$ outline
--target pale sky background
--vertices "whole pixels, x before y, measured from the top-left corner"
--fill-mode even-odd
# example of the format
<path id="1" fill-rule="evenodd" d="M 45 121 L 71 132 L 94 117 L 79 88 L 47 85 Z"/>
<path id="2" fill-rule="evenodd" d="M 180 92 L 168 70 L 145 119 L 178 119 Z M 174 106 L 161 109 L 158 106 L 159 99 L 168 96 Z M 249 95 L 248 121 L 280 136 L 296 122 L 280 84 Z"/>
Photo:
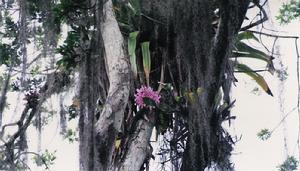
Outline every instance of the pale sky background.
<path id="1" fill-rule="evenodd" d="M 234 153 L 232 157 L 235 164 L 236 171 L 273 171 L 278 170 L 277 166 L 281 164 L 285 159 L 286 153 L 284 149 L 283 132 L 283 128 L 282 126 L 276 129 L 269 140 L 265 141 L 258 139 L 257 134 L 261 129 L 266 128 L 272 130 L 280 121 L 282 117 L 279 107 L 279 82 L 277 77 L 266 72 L 263 74 L 269 85 L 275 97 L 271 97 L 262 91 L 260 95 L 256 95 L 251 92 L 256 84 L 242 74 L 236 74 L 239 81 L 233 89 L 232 97 L 237 100 L 235 106 L 232 111 L 233 114 L 237 116 L 232 132 L 238 136 L 242 134 L 242 138 L 236 145 Z M 297 75 L 296 71 L 297 63 L 297 59 L 294 39 L 279 39 L 277 42 L 280 49 L 281 57 L 285 68 L 287 66 L 288 79 L 286 80 L 283 94 L 285 114 L 292 110 L 297 104 Z M 276 33 L 282 35 L 289 35 L 300 36 L 300 25 L 299 21 L 295 21 L 292 23 L 285 26 L 279 26 L 279 25 L 273 16 L 278 14 L 278 9 L 280 6 L 282 1 L 278 0 L 270 0 L 269 3 L 271 14 L 271 19 L 274 23 L 274 25 L 269 23 L 265 24 L 266 28 L 279 30 L 284 32 Z M 288 155 L 298 157 L 298 150 L 296 145 L 298 132 L 298 118 L 297 109 L 294 112 L 290 113 L 286 120 L 286 128 L 288 147 Z M 271 47 L 272 47 L 268 40 L 263 41 Z M 276 58 L 274 62 L 276 66 Z"/>
<path id="2" fill-rule="evenodd" d="M 276 171 L 278 166 L 285 160 L 285 155 L 283 137 L 283 128 L 279 126 L 269 140 L 263 141 L 258 138 L 257 134 L 261 129 L 266 128 L 272 130 L 280 121 L 282 116 L 280 112 L 278 99 L 279 91 L 279 84 L 277 76 L 267 73 L 262 73 L 269 85 L 275 97 L 272 97 L 261 91 L 255 94 L 251 92 L 257 86 L 254 81 L 243 74 L 235 74 L 239 81 L 233 89 L 232 98 L 237 100 L 231 114 L 238 116 L 230 128 L 232 135 L 242 136 L 241 140 L 236 144 L 232 159 L 235 164 L 236 171 Z M 70 143 L 62 138 L 59 134 L 59 117 L 54 117 L 47 128 L 43 130 L 42 139 L 42 149 L 47 149 L 51 152 L 56 151 L 56 156 L 55 165 L 51 166 L 51 171 L 78 171 L 78 143 Z M 297 66 L 294 39 L 279 39 L 277 42 L 280 48 L 281 57 L 285 67 L 287 67 L 288 78 L 285 83 L 284 92 L 284 108 L 286 113 L 293 109 L 297 104 L 297 81 L 296 68 Z M 266 24 L 267 28 L 283 31 L 277 34 L 300 36 L 300 22 L 296 21 L 285 26 L 279 26 L 274 18 L 277 13 L 282 1 L 278 0 L 269 0 L 271 15 L 274 25 Z M 293 155 L 298 158 L 298 151 L 296 145 L 298 130 L 298 118 L 297 109 L 287 117 L 286 122 L 288 149 L 288 155 Z M 34 128 L 29 129 L 28 139 L 30 143 L 30 150 L 36 151 L 37 147 L 37 134 Z M 52 106 L 58 106 L 58 97 L 52 97 Z M 71 105 L 71 95 L 66 96 L 65 105 Z M 10 94 L 8 101 L 14 101 L 18 95 Z M 7 115 L 3 118 L 7 121 L 11 121 L 12 117 Z M 271 40 L 265 40 L 267 45 L 271 48 Z M 75 129 L 77 122 L 74 121 L 70 125 Z M 45 170 L 42 168 L 38 169 L 32 165 L 32 170 Z M 150 170 L 156 171 L 158 167 L 154 167 Z M 253 63 L 259 67 L 260 64 Z"/>

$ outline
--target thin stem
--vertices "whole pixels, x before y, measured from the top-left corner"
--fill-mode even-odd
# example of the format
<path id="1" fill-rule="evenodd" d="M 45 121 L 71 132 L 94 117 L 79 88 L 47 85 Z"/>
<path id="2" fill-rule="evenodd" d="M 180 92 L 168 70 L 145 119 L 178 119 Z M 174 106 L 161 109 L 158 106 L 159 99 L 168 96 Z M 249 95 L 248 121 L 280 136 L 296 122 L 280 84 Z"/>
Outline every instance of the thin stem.
<path id="1" fill-rule="evenodd" d="M 254 4 L 260 9 L 260 12 L 262 12 L 263 17 L 259 20 L 246 26 L 241 28 L 240 31 L 245 31 L 256 26 L 261 24 L 268 20 L 268 17 L 264 9 L 261 5 L 257 3 L 258 4 Z"/>
<path id="2" fill-rule="evenodd" d="M 300 135 L 300 107 L 299 109 L 300 105 L 300 86 L 299 71 L 299 59 L 300 57 L 298 47 L 297 40 L 298 40 L 296 37 L 295 42 L 296 49 L 297 61 L 297 78 L 298 94 L 297 104 L 298 118 L 298 132 L 297 143 L 298 147 L 299 159 L 300 161 L 300 145 L 299 141 Z"/>
<path id="3" fill-rule="evenodd" d="M 300 37 L 296 36 L 286 36 L 274 34 L 267 33 L 259 31 L 250 30 L 246 30 L 252 33 L 264 35 L 269 37 L 282 38 L 292 38 L 297 39 Z"/>

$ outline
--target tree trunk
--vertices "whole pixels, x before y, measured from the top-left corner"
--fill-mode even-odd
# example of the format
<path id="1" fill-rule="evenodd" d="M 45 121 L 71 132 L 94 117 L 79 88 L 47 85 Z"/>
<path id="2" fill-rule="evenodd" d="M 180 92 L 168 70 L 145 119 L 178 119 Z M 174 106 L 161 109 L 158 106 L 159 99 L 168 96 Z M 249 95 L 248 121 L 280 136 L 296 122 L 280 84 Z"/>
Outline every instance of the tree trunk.
<path id="1" fill-rule="evenodd" d="M 230 53 L 233 40 L 240 28 L 248 7 L 249 1 L 231 0 L 233 1 L 221 0 L 216 3 L 210 0 L 192 1 L 181 1 L 175 2 L 176 6 L 175 11 L 175 25 L 177 53 L 186 69 L 183 78 L 188 78 L 184 81 L 185 87 L 189 90 L 194 90 L 200 88 L 204 91 L 193 101 L 189 103 L 189 109 L 188 124 L 189 134 L 187 144 L 187 148 L 184 155 L 182 170 L 202 170 L 214 163 L 220 165 L 224 170 L 230 168 L 230 163 L 229 158 L 232 148 L 230 144 L 225 139 L 222 134 L 221 117 L 214 109 L 216 104 L 215 100 L 218 95 L 222 82 L 222 78 L 225 72 L 225 68 L 228 57 Z M 218 27 L 215 33 L 213 30 L 213 16 L 216 9 L 220 11 L 220 17 Z"/>
<path id="2" fill-rule="evenodd" d="M 86 51 L 80 53 L 82 59 L 79 68 L 79 84 L 80 84 L 78 96 L 81 102 L 80 106 L 79 117 L 79 148 L 80 156 L 79 160 L 80 164 L 80 170 L 83 171 L 97 170 L 99 167 L 97 163 L 96 148 L 96 142 L 100 140 L 95 139 L 95 131 L 96 115 L 98 111 L 96 110 L 98 107 L 97 101 L 103 102 L 106 97 L 107 93 L 107 89 L 108 83 L 106 72 L 106 65 L 104 57 L 104 47 L 101 35 L 100 28 L 100 11 L 102 10 L 102 6 L 98 3 L 96 5 L 97 8 L 94 11 L 95 18 L 95 23 L 93 23 L 96 27 L 98 31 L 92 32 L 91 40 L 84 39 L 87 35 L 82 34 L 81 37 L 80 43 L 85 46 Z M 82 23 L 88 23 L 87 17 L 83 19 Z M 95 4 L 95 2 L 92 2 L 86 6 L 90 6 L 90 4 Z M 82 24 L 85 26 L 86 24 Z"/>
<path id="3" fill-rule="evenodd" d="M 229 157 L 232 149 L 231 145 L 222 133 L 220 114 L 213 110 L 216 104 L 215 99 L 224 80 L 224 75 L 228 57 L 230 53 L 233 40 L 240 28 L 249 4 L 249 0 L 221 0 L 217 2 L 208 0 L 160 1 L 152 0 L 150 1 L 141 1 L 143 11 L 152 18 L 148 18 L 149 22 L 144 22 L 141 27 L 147 29 L 140 34 L 155 34 L 155 42 L 152 49 L 164 49 L 167 53 L 167 60 L 179 62 L 175 68 L 178 80 L 171 79 L 171 74 L 166 82 L 174 82 L 175 87 L 189 91 L 200 88 L 204 91 L 193 101 L 189 103 L 188 129 L 189 133 L 186 150 L 184 154 L 181 170 L 197 170 L 202 171 L 215 162 L 223 171 L 230 168 Z M 143 120 L 138 121 L 133 137 L 128 137 L 129 141 L 125 155 L 124 160 L 117 162 L 113 161 L 116 150 L 114 146 L 118 133 L 123 132 L 122 127 L 124 113 L 128 100 L 130 85 L 129 61 L 125 52 L 123 38 L 116 20 L 112 6 L 112 0 L 104 2 L 97 15 L 98 27 L 101 31 L 100 43 L 103 39 L 103 46 L 105 53 L 94 58 L 87 56 L 81 67 L 81 100 L 80 135 L 80 160 L 81 165 L 80 170 L 123 170 L 138 171 L 150 153 L 149 146 L 149 141 L 153 127 L 153 123 Z M 105 57 L 105 68 L 109 82 L 109 87 L 99 120 L 95 120 L 96 102 L 102 91 L 97 87 L 100 83 L 94 80 L 99 79 L 101 70 L 95 65 L 102 65 L 100 58 Z M 217 8 L 220 12 L 218 28 L 214 30 L 212 23 Z M 168 72 L 172 73 L 170 67 Z"/>
<path id="4" fill-rule="evenodd" d="M 114 166 L 112 166 L 112 159 L 115 148 L 114 144 L 118 133 L 122 132 L 121 127 L 123 121 L 124 115 L 124 111 L 128 101 L 130 86 L 130 82 L 129 61 L 128 57 L 125 52 L 124 47 L 123 37 L 121 33 L 113 11 L 112 2 L 111 0 L 107 0 L 103 5 L 103 13 L 101 27 L 101 33 L 103 41 L 105 52 L 105 60 L 107 69 L 107 73 L 109 81 L 109 88 L 105 103 L 101 112 L 100 117 L 95 126 L 96 139 L 97 139 L 95 143 L 96 147 L 96 156 L 97 170 L 101 171 L 104 170 L 114 170 Z"/>
<path id="5" fill-rule="evenodd" d="M 222 122 L 220 114 L 215 111 L 216 104 L 215 100 L 218 95 L 222 84 L 228 81 L 224 79 L 225 69 L 231 50 L 232 43 L 241 26 L 249 4 L 249 0 L 226 0 L 212 1 L 208 0 L 162 1 L 150 0 L 152 1 L 142 1 L 142 6 L 145 13 L 161 23 L 155 22 L 144 23 L 143 28 L 147 30 L 147 34 L 154 35 L 158 35 L 153 41 L 160 41 L 160 47 L 153 47 L 153 49 L 167 48 L 168 54 L 168 61 L 177 61 L 177 68 L 169 69 L 171 73 L 175 71 L 176 78 L 172 80 L 172 76 L 165 82 L 172 82 L 179 90 L 183 89 L 190 92 L 199 88 L 204 91 L 192 102 L 189 102 L 188 107 L 189 111 L 188 118 L 188 128 L 189 134 L 187 142 L 187 146 L 183 158 L 183 164 L 180 170 L 203 170 L 207 167 L 215 163 L 223 170 L 230 169 L 231 165 L 229 159 L 232 148 L 230 140 L 230 136 L 223 134 L 221 124 Z M 158 26 L 159 33 L 154 34 L 151 29 L 155 29 L 155 26 Z M 213 22 L 218 18 L 218 24 L 216 29 L 214 29 Z M 229 91 L 226 91 L 224 97 L 227 101 Z M 220 11 L 216 15 L 215 11 Z"/>
<path id="6" fill-rule="evenodd" d="M 132 137 L 131 137 L 128 149 L 124 160 L 119 168 L 120 171 L 138 171 L 144 163 L 147 158 L 147 157 L 151 156 L 152 152 L 152 148 L 150 145 L 150 140 L 152 132 L 154 125 L 148 121 L 144 120 L 140 120 L 137 124 L 136 130 Z"/>

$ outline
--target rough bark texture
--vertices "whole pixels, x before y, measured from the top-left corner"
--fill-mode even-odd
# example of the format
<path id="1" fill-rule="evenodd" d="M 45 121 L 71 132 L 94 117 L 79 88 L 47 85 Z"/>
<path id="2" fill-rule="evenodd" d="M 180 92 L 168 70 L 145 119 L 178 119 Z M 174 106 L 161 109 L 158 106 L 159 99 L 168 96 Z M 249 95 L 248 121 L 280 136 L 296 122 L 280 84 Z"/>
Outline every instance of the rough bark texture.
<path id="1" fill-rule="evenodd" d="M 166 73 L 166 82 L 171 82 L 177 90 L 191 91 L 200 88 L 204 91 L 194 101 L 189 103 L 188 129 L 189 133 L 186 150 L 183 159 L 181 170 L 197 170 L 202 171 L 213 163 L 217 163 L 223 170 L 230 169 L 229 158 L 232 148 L 222 133 L 220 115 L 214 111 L 215 99 L 224 81 L 224 75 L 227 59 L 230 54 L 232 42 L 240 28 L 249 4 L 249 0 L 221 0 L 217 1 L 203 0 L 187 0 L 183 1 L 173 0 L 141 0 L 144 15 L 151 16 L 142 21 L 140 37 L 149 37 L 154 57 L 153 62 L 154 68 L 161 65 L 161 61 L 168 60 L 168 67 Z M 128 99 L 130 86 L 130 76 L 128 59 L 123 46 L 123 40 L 112 6 L 112 0 L 104 2 L 97 19 L 99 28 L 102 37 L 98 35 L 103 43 L 99 48 L 105 48 L 105 55 L 97 52 L 98 56 L 87 54 L 81 68 L 81 92 L 80 141 L 80 156 L 81 170 L 126 170 L 135 171 L 139 170 L 148 154 L 147 148 L 153 126 L 149 121 L 139 120 L 133 136 L 130 136 L 124 159 L 114 164 L 113 160 L 115 149 L 114 143 L 119 132 L 124 132 L 121 128 Z M 105 67 L 109 81 L 109 90 L 103 99 L 103 92 L 106 88 L 99 89 L 99 74 L 102 70 L 97 65 L 103 65 L 101 57 L 105 56 Z M 95 120 L 96 101 L 99 96 L 105 101 L 98 121 Z M 215 9 L 220 11 L 218 28 L 215 32 L 212 24 Z M 160 80 L 155 76 L 157 71 L 153 71 L 151 77 L 155 80 Z"/>
<path id="2" fill-rule="evenodd" d="M 12 65 L 10 68 L 7 76 L 4 83 L 3 84 L 1 88 L 0 106 L 0 128 L 2 128 L 2 124 L 3 112 L 5 108 L 6 100 L 6 95 L 8 91 L 9 87 L 9 82 L 11 77 Z"/>
<path id="3" fill-rule="evenodd" d="M 177 55 L 181 58 L 183 63 L 187 68 L 184 74 L 188 78 L 185 82 L 187 89 L 196 89 L 199 87 L 205 91 L 193 102 L 189 104 L 190 107 L 188 120 L 189 136 L 181 170 L 203 170 L 213 162 L 224 165 L 224 171 L 230 164 L 228 158 L 232 149 L 230 148 L 226 150 L 227 143 L 221 139 L 222 135 L 220 133 L 221 126 L 218 118 L 220 118 L 217 113 L 214 113 L 213 108 L 215 104 L 215 99 L 222 83 L 222 77 L 225 71 L 226 62 L 231 50 L 231 45 L 234 37 L 237 33 L 243 21 L 249 2 L 245 0 L 243 1 L 230 1 L 222 0 L 215 4 L 211 1 L 207 0 L 197 1 L 181 1 L 177 3 L 175 11 L 176 15 L 175 30 L 177 37 Z M 217 6 L 220 11 L 220 19 L 217 31 L 214 35 L 213 31 L 212 21 L 213 12 Z"/>
<path id="4" fill-rule="evenodd" d="M 100 117 L 95 126 L 96 130 L 96 153 L 97 157 L 96 159 L 99 167 L 98 170 L 113 170 L 113 165 L 111 168 L 112 157 L 114 149 L 114 144 L 116 137 L 119 132 L 122 132 L 121 127 L 123 121 L 124 115 L 124 111 L 128 101 L 130 86 L 129 61 L 128 57 L 125 52 L 124 47 L 123 37 L 121 33 L 113 11 L 112 2 L 113 1 L 109 0 L 103 4 L 103 17 L 101 25 L 101 32 L 104 44 L 105 52 L 105 57 L 107 69 L 107 73 L 109 81 L 109 88 L 107 97 L 102 111 Z"/>
<path id="5" fill-rule="evenodd" d="M 104 50 L 103 43 L 100 31 L 100 20 L 97 15 L 100 10 L 102 10 L 101 5 L 97 3 L 97 11 L 96 9 L 93 11 L 95 16 L 97 16 L 92 24 L 96 25 L 98 31 L 92 32 L 91 40 L 86 39 L 87 35 L 82 34 L 80 40 L 86 51 L 81 52 L 81 56 L 82 60 L 80 64 L 79 76 L 79 80 L 80 84 L 78 97 L 81 103 L 80 106 L 79 129 L 79 139 L 80 143 L 79 147 L 80 157 L 80 170 L 83 171 L 96 170 L 97 166 L 96 162 L 95 150 L 96 152 L 95 145 L 97 140 L 95 138 L 95 129 L 97 101 L 100 98 L 102 102 L 106 95 L 107 84 L 107 80 L 104 57 Z M 82 22 L 85 27 L 88 21 L 86 16 Z M 95 2 L 91 2 L 86 4 L 91 7 L 91 4 L 95 4 Z"/>
<path id="6" fill-rule="evenodd" d="M 220 115 L 214 111 L 216 97 L 222 84 L 226 82 L 224 75 L 228 57 L 231 51 L 232 41 L 240 28 L 249 4 L 249 0 L 226 0 L 212 1 L 208 0 L 162 1 L 150 0 L 152 1 L 142 1 L 142 6 L 146 14 L 162 23 L 157 23 L 149 21 L 149 23 L 144 23 L 143 28 L 150 28 L 146 34 L 152 35 L 157 35 L 162 38 L 153 38 L 159 41 L 153 49 L 167 48 L 169 65 L 172 65 L 173 60 L 177 62 L 177 67 L 172 67 L 168 68 L 169 72 L 174 74 L 176 78 L 172 78 L 172 74 L 167 78 L 166 82 L 172 82 L 179 89 L 190 91 L 200 88 L 204 91 L 194 101 L 189 103 L 188 129 L 189 133 L 187 144 L 187 148 L 183 157 L 183 164 L 180 170 L 203 170 L 213 163 L 217 163 L 222 170 L 230 169 L 230 163 L 229 158 L 232 148 L 230 143 L 226 136 L 223 135 L 222 131 Z M 215 10 L 219 9 L 219 23 L 216 31 L 212 24 L 216 17 Z M 154 34 L 150 29 L 155 29 L 157 25 L 158 34 Z"/>
<path id="7" fill-rule="evenodd" d="M 152 147 L 150 147 L 150 141 L 151 135 L 154 125 L 151 123 L 145 120 L 141 120 L 137 123 L 137 127 L 136 130 L 131 139 L 131 141 L 129 144 L 128 150 L 125 156 L 125 158 L 121 165 L 119 169 L 121 171 L 138 171 L 144 163 L 146 158 L 150 156 L 152 152 Z"/>

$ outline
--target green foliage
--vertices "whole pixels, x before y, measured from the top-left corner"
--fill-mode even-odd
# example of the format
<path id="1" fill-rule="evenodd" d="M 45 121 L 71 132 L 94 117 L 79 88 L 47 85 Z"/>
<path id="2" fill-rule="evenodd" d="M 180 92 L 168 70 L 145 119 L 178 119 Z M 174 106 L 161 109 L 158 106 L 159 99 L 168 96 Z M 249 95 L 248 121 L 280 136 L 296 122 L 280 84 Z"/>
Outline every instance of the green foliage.
<path id="1" fill-rule="evenodd" d="M 155 101 L 149 98 L 145 97 L 144 96 L 143 101 L 146 106 L 150 106 L 155 107 L 156 105 Z"/>
<path id="2" fill-rule="evenodd" d="M 161 96 L 160 103 L 156 108 L 156 118 L 157 116 L 156 124 L 155 126 L 158 134 L 162 134 L 163 135 L 168 129 L 172 129 L 173 127 L 173 120 L 175 116 L 177 118 L 177 122 L 182 121 L 183 121 L 188 112 L 186 109 L 186 103 L 187 101 L 185 97 L 181 97 L 174 94 L 172 85 L 168 83 L 163 86 L 163 87 L 160 93 Z"/>
<path id="3" fill-rule="evenodd" d="M 142 43 L 141 44 L 142 53 L 143 61 L 143 65 L 146 79 L 147 83 L 147 87 L 148 86 L 150 85 L 149 76 L 150 78 L 151 63 L 150 48 L 150 42 L 144 42 Z"/>
<path id="4" fill-rule="evenodd" d="M 260 41 L 258 39 L 253 33 L 246 31 L 244 32 L 239 33 L 236 39 L 233 52 L 233 57 L 242 58 L 252 58 L 260 60 L 267 62 L 267 64 L 273 65 L 272 60 L 273 58 L 269 56 L 263 52 L 250 46 L 243 42 L 245 40 L 254 40 L 258 42 Z"/>
<path id="5" fill-rule="evenodd" d="M 130 0 L 127 2 L 123 1 L 113 0 L 114 8 L 114 12 L 115 10 L 117 20 L 119 24 L 120 28 L 124 33 L 128 33 L 132 32 L 136 30 L 139 30 L 141 13 L 141 9 L 140 5 L 139 0 Z"/>
<path id="6" fill-rule="evenodd" d="M 279 166 L 278 165 L 279 171 L 293 171 L 297 170 L 298 165 L 299 161 L 298 160 L 297 161 L 295 157 L 291 156 L 289 156 L 284 162 L 284 163 Z"/>
<path id="7" fill-rule="evenodd" d="M 40 66 L 36 65 L 38 66 L 36 66 L 30 70 L 30 74 L 33 76 L 35 76 L 39 74 L 40 73 L 39 69 L 40 71 Z"/>
<path id="8" fill-rule="evenodd" d="M 79 34 L 78 30 L 72 30 L 74 31 L 69 31 L 66 40 L 63 42 L 65 43 L 58 48 L 57 49 L 57 53 L 61 54 L 63 58 L 57 61 L 57 65 L 66 69 L 67 70 L 69 70 L 76 67 L 78 61 L 77 60 L 78 55 L 75 50 L 78 46 L 79 48 Z"/>
<path id="9" fill-rule="evenodd" d="M 0 43 L 0 65 L 4 64 L 4 65 L 8 66 L 12 64 L 14 65 L 14 66 L 19 64 L 20 62 L 21 61 L 17 58 L 15 59 L 17 60 L 13 60 L 14 57 L 17 57 L 17 54 L 15 49 L 10 45 L 8 44 L 4 44 Z"/>
<path id="10" fill-rule="evenodd" d="M 78 138 L 75 131 L 71 129 L 68 129 L 64 136 L 64 139 L 66 139 L 71 143 L 75 142 L 73 141 L 78 141 Z"/>
<path id="11" fill-rule="evenodd" d="M 130 59 L 131 67 L 132 70 L 135 77 L 137 77 L 137 72 L 136 55 L 135 53 L 136 49 L 136 43 L 137 35 L 140 33 L 137 31 L 130 33 L 128 39 L 128 51 Z"/>
<path id="12" fill-rule="evenodd" d="M 14 66 L 19 65 L 20 63 L 19 55 L 20 56 L 21 55 L 19 51 L 18 53 L 20 45 L 18 39 L 18 25 L 13 21 L 11 17 L 6 14 L 4 18 L 4 33 L 0 32 L 0 37 L 7 38 L 5 43 L 1 41 L 0 42 L 0 65 L 4 64 L 4 65 L 8 66 L 12 64 Z"/>
<path id="13" fill-rule="evenodd" d="M 270 138 L 272 133 L 268 130 L 270 129 L 262 129 L 261 131 L 257 133 L 257 135 L 260 139 L 264 141 L 269 139 Z"/>
<path id="14" fill-rule="evenodd" d="M 263 77 L 259 74 L 255 72 L 250 68 L 246 65 L 238 63 L 236 65 L 236 69 L 243 72 L 255 80 L 258 85 L 268 94 L 272 96 L 273 96 L 273 95 L 267 83 Z"/>
<path id="15" fill-rule="evenodd" d="M 54 16 L 54 21 L 56 25 L 61 25 L 61 23 L 66 22 L 67 18 L 67 15 L 66 15 L 69 11 L 67 10 L 69 5 L 66 5 L 69 3 L 64 3 L 67 1 L 62 1 L 61 3 L 54 5 L 52 9 Z"/>
<path id="16" fill-rule="evenodd" d="M 47 150 L 45 150 L 45 152 L 39 156 L 34 156 L 34 158 L 33 158 L 35 162 L 38 165 L 36 166 L 40 166 L 44 165 L 48 171 L 49 167 L 49 166 L 54 164 L 54 160 L 56 159 L 55 152 L 56 154 L 56 151 L 52 152 L 50 152 Z"/>
<path id="17" fill-rule="evenodd" d="M 0 87 L 2 87 L 2 83 L 3 84 L 5 80 L 4 75 L 0 75 Z"/>
<path id="18" fill-rule="evenodd" d="M 45 30 L 42 28 L 44 27 L 38 26 L 34 28 L 33 27 L 33 32 L 34 40 L 36 47 L 39 49 L 43 48 L 43 43 L 45 42 L 44 38 L 45 40 Z"/>
<path id="19" fill-rule="evenodd" d="M 300 17 L 300 1 L 298 0 L 292 0 L 288 3 L 284 3 L 280 9 L 279 14 L 276 18 L 282 24 L 287 24 L 291 22 L 291 21 Z"/>
<path id="20" fill-rule="evenodd" d="M 271 61 L 271 57 L 270 57 L 263 52 L 260 51 L 247 45 L 246 43 L 240 42 L 236 44 L 237 51 L 233 51 L 234 56 L 236 57 L 253 58 L 258 59 L 264 61 L 268 63 Z"/>
<path id="21" fill-rule="evenodd" d="M 244 31 L 240 33 L 239 33 L 236 38 L 236 42 L 239 42 L 246 39 L 252 39 L 257 41 L 258 43 L 259 41 L 259 40 L 252 32 L 248 31 Z"/>
<path id="22" fill-rule="evenodd" d="M 172 114 L 171 112 L 172 110 L 169 105 L 165 104 L 162 103 L 158 109 L 156 113 L 157 121 L 156 126 L 157 134 L 161 134 L 163 135 L 167 130 L 167 129 L 172 127 Z"/>
<path id="23" fill-rule="evenodd" d="M 288 68 L 285 68 L 281 70 L 276 70 L 277 75 L 280 81 L 282 81 L 286 80 L 288 76 L 287 69 Z"/>
<path id="24" fill-rule="evenodd" d="M 83 11 L 86 6 L 87 3 L 83 0 L 84 1 L 66 0 L 61 0 L 60 3 L 54 4 L 52 8 L 52 9 L 54 16 L 54 21 L 56 25 L 61 25 L 61 23 L 65 22 L 69 24 L 74 22 L 82 15 Z"/>
<path id="25" fill-rule="evenodd" d="M 5 15 L 5 34 L 2 36 L 9 38 L 16 38 L 18 34 L 18 30 L 19 28 L 17 24 L 15 23 L 11 17 L 7 15 L 6 17 Z"/>
<path id="26" fill-rule="evenodd" d="M 72 104 L 72 105 L 69 106 L 68 111 L 69 116 L 68 120 L 70 121 L 70 120 L 74 119 L 79 115 L 77 111 L 77 107 L 76 106 Z"/>
<path id="27" fill-rule="evenodd" d="M 274 59 L 263 52 L 250 46 L 243 42 L 243 40 L 250 39 L 250 40 L 254 40 L 258 42 L 258 40 L 253 33 L 246 31 L 238 34 L 235 41 L 233 53 L 233 57 L 237 59 L 246 58 L 251 58 L 263 61 L 267 63 L 268 71 L 272 74 L 273 74 L 275 69 L 274 68 L 272 60 Z M 234 66 L 235 68 L 238 72 L 242 72 L 246 74 L 255 80 L 258 85 L 268 94 L 272 96 L 274 96 L 273 95 L 267 83 L 263 77 L 248 66 L 244 64 L 242 64 L 237 61 Z"/>
<path id="28" fill-rule="evenodd" d="M 38 19 L 40 16 L 41 12 L 39 6 L 39 0 L 27 0 L 26 2 L 28 3 L 26 4 L 28 9 L 28 11 L 32 19 Z"/>

